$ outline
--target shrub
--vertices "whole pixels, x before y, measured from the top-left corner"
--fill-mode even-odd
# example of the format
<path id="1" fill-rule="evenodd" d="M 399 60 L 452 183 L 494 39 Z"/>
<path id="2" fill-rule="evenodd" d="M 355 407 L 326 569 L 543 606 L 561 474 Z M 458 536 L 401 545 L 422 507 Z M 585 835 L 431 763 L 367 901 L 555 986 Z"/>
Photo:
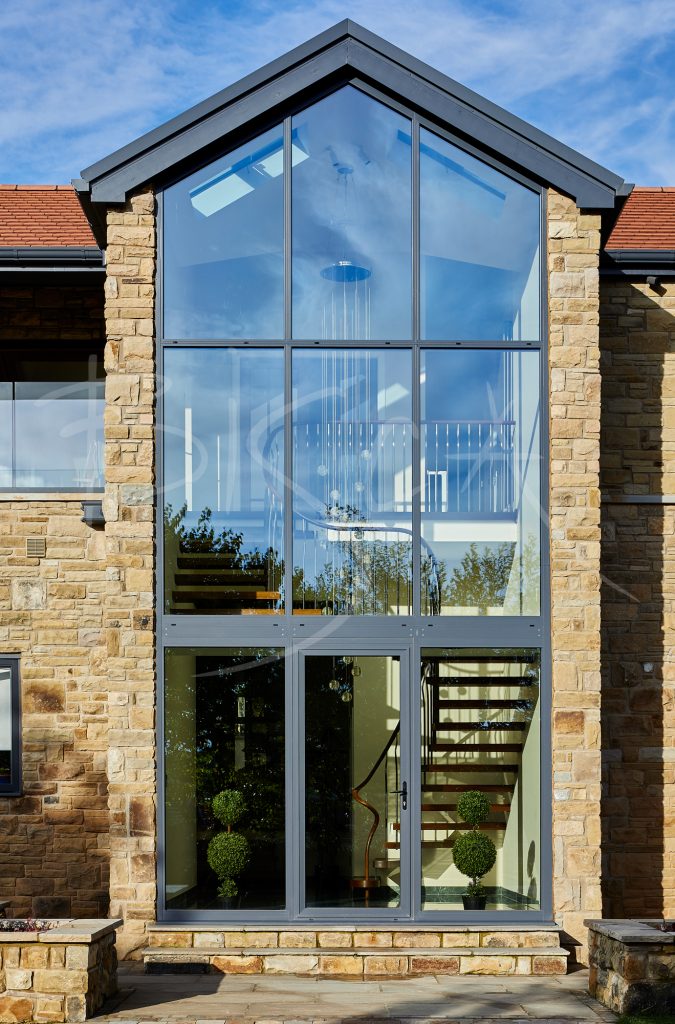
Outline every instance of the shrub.
<path id="1" fill-rule="evenodd" d="M 238 833 L 230 833 L 222 832 L 213 837 L 209 843 L 207 851 L 207 859 L 210 867 L 220 879 L 232 878 L 242 872 L 248 863 L 249 851 L 248 843 L 245 837 Z"/>
<path id="2" fill-rule="evenodd" d="M 487 795 L 477 790 L 469 790 L 460 795 L 457 805 L 457 813 L 462 820 L 474 826 L 482 823 L 487 820 L 490 812 L 490 802 Z"/>
<path id="3" fill-rule="evenodd" d="M 245 813 L 247 809 L 245 800 L 241 792 L 237 790 L 223 790 L 214 797 L 212 803 L 213 812 L 218 821 L 227 827 L 232 827 L 240 820 Z"/>
<path id="4" fill-rule="evenodd" d="M 478 884 L 478 880 L 490 871 L 496 860 L 496 849 L 494 843 L 487 836 L 477 831 L 473 830 L 459 836 L 453 843 L 453 856 L 454 862 L 459 871 L 470 878 L 474 886 Z"/>

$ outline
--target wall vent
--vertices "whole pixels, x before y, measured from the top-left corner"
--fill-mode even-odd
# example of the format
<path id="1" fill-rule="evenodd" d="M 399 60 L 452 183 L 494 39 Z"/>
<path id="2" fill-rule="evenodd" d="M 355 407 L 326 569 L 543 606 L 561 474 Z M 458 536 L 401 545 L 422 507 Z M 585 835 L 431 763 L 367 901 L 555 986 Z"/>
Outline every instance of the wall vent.
<path id="1" fill-rule="evenodd" d="M 41 537 L 26 538 L 26 556 L 32 558 L 43 558 L 46 554 L 46 539 Z"/>

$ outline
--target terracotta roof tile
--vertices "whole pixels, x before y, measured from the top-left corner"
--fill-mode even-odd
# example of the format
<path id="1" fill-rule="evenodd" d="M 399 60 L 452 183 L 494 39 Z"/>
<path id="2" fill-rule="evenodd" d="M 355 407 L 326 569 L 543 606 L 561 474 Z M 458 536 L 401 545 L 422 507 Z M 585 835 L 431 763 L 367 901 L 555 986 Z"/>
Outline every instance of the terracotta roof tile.
<path id="1" fill-rule="evenodd" d="M 635 187 L 622 208 L 605 246 L 606 250 L 675 250 L 675 187 Z"/>
<path id="2" fill-rule="evenodd" d="M 68 185 L 28 185 L 0 184 L 0 246 L 43 247 L 74 246 L 96 246 L 95 239 L 73 188 Z"/>

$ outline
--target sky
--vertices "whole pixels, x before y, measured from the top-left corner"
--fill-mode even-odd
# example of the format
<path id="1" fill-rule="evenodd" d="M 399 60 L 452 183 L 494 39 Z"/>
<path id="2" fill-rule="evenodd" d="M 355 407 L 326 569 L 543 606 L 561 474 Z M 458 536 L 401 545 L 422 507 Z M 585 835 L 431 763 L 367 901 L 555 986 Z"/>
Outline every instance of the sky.
<path id="1" fill-rule="evenodd" d="M 643 185 L 675 185 L 675 1 L 667 0 L 314 0 L 1 0 L 0 13 L 0 183 L 65 183 L 92 163 L 347 16 L 631 181 Z"/>

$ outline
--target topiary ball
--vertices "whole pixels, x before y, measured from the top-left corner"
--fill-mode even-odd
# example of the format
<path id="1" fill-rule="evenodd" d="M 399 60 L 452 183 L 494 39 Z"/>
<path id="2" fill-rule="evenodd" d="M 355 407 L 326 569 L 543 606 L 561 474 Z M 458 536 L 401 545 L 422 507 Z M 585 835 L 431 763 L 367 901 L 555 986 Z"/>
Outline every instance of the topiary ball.
<path id="1" fill-rule="evenodd" d="M 474 826 L 486 821 L 490 812 L 490 802 L 487 796 L 483 792 L 476 790 L 470 790 L 463 793 L 459 798 L 457 805 L 457 813 L 462 820 Z"/>
<path id="2" fill-rule="evenodd" d="M 481 878 L 490 871 L 496 860 L 496 847 L 490 838 L 480 832 L 472 831 L 459 836 L 453 843 L 453 857 L 455 865 L 460 872 L 472 879 Z"/>
<path id="3" fill-rule="evenodd" d="M 232 878 L 240 874 L 245 868 L 249 859 L 249 846 L 245 837 L 237 833 L 228 833 L 222 832 L 213 837 L 209 843 L 207 850 L 207 862 L 219 879 L 225 879 Z"/>
<path id="4" fill-rule="evenodd" d="M 246 812 L 247 808 L 245 800 L 241 792 L 237 790 L 223 790 L 214 797 L 212 803 L 212 808 L 215 816 L 224 826 L 234 826 Z"/>

